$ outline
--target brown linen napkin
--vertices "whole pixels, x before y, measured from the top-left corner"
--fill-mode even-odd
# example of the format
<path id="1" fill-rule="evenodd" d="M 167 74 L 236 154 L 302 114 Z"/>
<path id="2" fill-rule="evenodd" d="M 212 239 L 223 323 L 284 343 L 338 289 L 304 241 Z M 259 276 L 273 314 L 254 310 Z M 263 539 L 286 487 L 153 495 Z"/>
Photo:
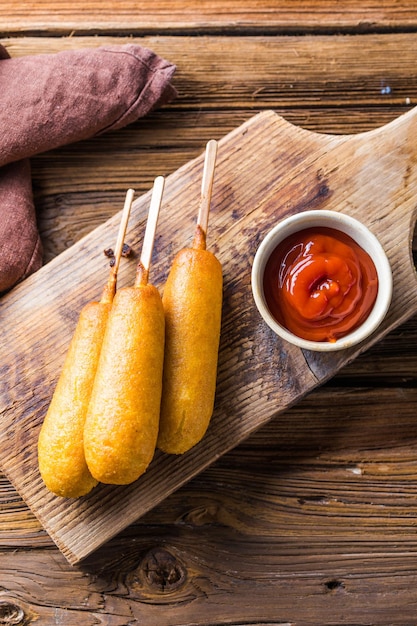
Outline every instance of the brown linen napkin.
<path id="1" fill-rule="evenodd" d="M 36 225 L 35 206 L 34 208 L 29 158 L 13 162 L 0 168 L 0 292 L 5 291 L 30 274 L 40 268 L 42 264 L 42 245 Z M 6 49 L 0 45 L 0 59 L 10 58 Z"/>
<path id="2" fill-rule="evenodd" d="M 30 274 L 39 269 L 42 264 L 42 246 L 37 228 L 35 210 L 33 201 L 29 159 L 24 159 L 13 163 L 8 164 L 0 168 L 0 292 L 5 291 Z"/>
<path id="3" fill-rule="evenodd" d="M 20 161 L 39 153 L 125 126 L 174 98 L 177 92 L 170 82 L 176 67 L 148 49 L 134 44 L 127 44 L 65 51 L 54 54 L 42 54 L 16 58 L 10 58 L 5 48 L 0 45 L 0 253 L 0 292 L 10 289 L 17 282 L 40 267 L 42 254 L 33 203 L 29 164 Z"/>

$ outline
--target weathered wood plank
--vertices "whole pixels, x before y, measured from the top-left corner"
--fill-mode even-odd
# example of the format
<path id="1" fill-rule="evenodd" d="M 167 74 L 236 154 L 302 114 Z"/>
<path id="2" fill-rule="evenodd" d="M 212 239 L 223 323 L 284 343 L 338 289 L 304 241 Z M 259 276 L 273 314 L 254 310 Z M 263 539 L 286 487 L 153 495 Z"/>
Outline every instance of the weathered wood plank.
<path id="1" fill-rule="evenodd" d="M 255 111 L 249 109 L 241 111 L 184 111 L 180 113 L 166 109 L 149 115 L 145 120 L 120 131 L 42 154 L 32 159 L 32 175 L 39 228 L 44 246 L 44 260 L 48 262 L 115 214 L 123 203 L 126 187 L 133 186 L 139 196 L 147 192 L 157 174 L 168 175 L 199 154 L 208 140 L 212 138 L 220 138 L 251 118 Z M 371 107 L 367 110 L 337 109 L 305 110 L 279 108 L 275 110 L 292 123 L 314 132 L 337 134 L 351 134 L 368 131 L 384 125 L 401 115 L 408 107 Z"/>
<path id="2" fill-rule="evenodd" d="M 292 535 L 295 523 L 299 536 L 320 537 L 325 531 L 324 526 L 333 524 L 332 537 L 340 540 L 368 530 L 376 540 L 395 535 L 400 523 L 402 536 L 413 537 L 417 505 L 414 495 L 416 490 L 417 429 L 415 425 L 415 408 L 417 400 L 417 389 L 413 387 L 349 388 L 326 385 L 315 390 L 298 404 L 270 421 L 187 485 L 183 487 L 142 518 L 135 526 L 175 524 L 179 520 L 202 526 L 210 517 L 208 511 L 198 519 L 197 511 L 206 503 L 219 501 L 238 510 L 231 516 L 242 532 L 250 532 L 263 507 L 262 523 L 280 524 L 280 534 Z M 36 544 L 53 545 L 40 530 L 39 523 L 4 476 L 0 484 L 0 515 L 1 547 Z M 256 516 L 244 522 L 245 501 L 252 500 L 250 511 L 258 500 Z M 271 530 L 264 526 L 255 530 L 267 543 Z M 322 525 L 311 524 L 318 515 L 325 518 Z M 213 513 L 213 521 L 220 521 L 226 513 Z M 350 507 L 356 523 L 343 514 Z M 382 506 L 379 515 L 369 515 L 369 511 Z M 306 512 L 305 522 L 300 516 L 301 510 Z M 272 507 L 272 500 L 276 500 L 276 507 Z M 271 504 L 266 508 L 264 499 Z"/>
<path id="3" fill-rule="evenodd" d="M 39 626 L 58 624 L 69 626 L 104 624 L 122 626 L 139 623 L 143 626 L 184 626 L 188 624 L 255 626 L 269 624 L 273 626 L 314 625 L 326 623 L 326 619 L 345 626 L 372 624 L 378 626 L 413 624 L 416 608 L 415 586 L 417 581 L 415 571 L 416 545 L 413 541 L 400 548 L 393 543 L 381 541 L 333 542 L 331 552 L 312 541 L 301 551 L 296 541 L 270 537 L 269 549 L 262 551 L 256 536 L 242 536 L 237 532 L 223 528 L 223 541 L 216 542 L 216 529 L 208 526 L 188 530 L 185 526 L 164 534 L 164 547 L 155 544 L 155 536 L 149 526 L 136 542 L 118 542 L 108 548 L 111 563 L 97 561 L 95 571 L 67 571 L 61 557 L 51 552 L 21 552 L 17 559 L 11 554 L 0 554 L 0 567 L 2 571 L 2 602 L 13 605 Z M 220 550 L 222 560 L 215 559 L 216 550 Z M 373 621 L 365 621 L 371 614 Z"/>
<path id="4" fill-rule="evenodd" d="M 249 439 L 108 544 L 82 565 L 72 569 L 58 553 L 39 541 L 30 546 L 15 540 L 20 552 L 0 551 L 0 570 L 2 574 L 2 601 L 12 602 L 47 626 L 59 615 L 63 624 L 127 623 L 128 616 L 146 625 L 223 624 L 295 623 L 316 625 L 326 616 L 337 624 L 366 624 L 365 618 L 377 601 L 379 610 L 372 613 L 372 623 L 379 625 L 411 623 L 416 606 L 414 561 L 417 553 L 415 533 L 417 436 L 414 414 L 417 390 L 387 389 L 370 399 L 367 390 L 355 391 L 320 389 L 254 434 Z"/>
<path id="5" fill-rule="evenodd" d="M 3 30 L 20 33 L 35 31 L 63 34 L 73 31 L 80 32 L 115 31 L 119 32 L 176 31 L 199 33 L 212 29 L 250 29 L 263 31 L 272 29 L 289 32 L 352 29 L 366 30 L 415 27 L 417 23 L 417 9 L 412 0 L 374 2 L 370 0 L 343 0 L 335 3 L 330 0 L 299 0 L 289 3 L 284 0 L 264 0 L 255 3 L 251 0 L 202 0 L 197 3 L 186 0 L 176 0 L 174 4 L 168 0 L 156 0 L 150 4 L 145 1 L 124 0 L 120 3 L 113 0 L 91 0 L 87 2 L 62 0 L 39 0 L 22 3 L 6 0 L 0 6 L 0 21 Z"/>
<path id="6" fill-rule="evenodd" d="M 212 138 L 220 138 L 252 117 L 254 110 L 218 111 L 174 111 L 166 109 L 150 114 L 145 120 L 132 125 L 128 128 L 93 139 L 45 153 L 32 159 L 32 175 L 39 228 L 44 246 L 45 262 L 49 261 L 115 214 L 123 203 L 126 187 L 132 185 L 140 196 L 146 192 L 157 174 L 168 175 L 199 154 L 208 140 Z M 408 107 L 388 107 L 363 109 L 341 109 L 301 110 L 297 108 L 275 109 L 292 123 L 312 131 L 339 134 L 359 133 L 385 125 L 403 113 Z"/>
<path id="7" fill-rule="evenodd" d="M 261 233 L 269 229 L 277 217 L 312 206 L 337 209 L 349 190 L 349 205 L 344 208 L 375 230 L 387 252 L 394 271 L 394 299 L 388 316 L 367 346 L 416 312 L 415 292 L 409 288 L 416 279 L 408 257 L 408 222 L 415 218 L 414 192 L 417 179 L 407 166 L 415 146 L 410 142 L 417 117 L 415 109 L 383 129 L 353 137 L 319 136 L 296 128 L 270 112 L 258 116 L 221 141 L 210 232 L 225 273 L 225 302 L 217 393 L 217 405 L 211 428 L 202 443 L 184 456 L 173 458 L 159 454 L 141 481 L 124 489 L 96 489 L 90 496 L 71 503 L 58 502 L 42 486 L 36 468 L 36 433 L 48 402 L 61 353 L 65 353 L 67 338 L 81 305 L 76 303 L 92 298 L 93 274 L 101 274 L 99 259 L 92 258 L 100 240 L 102 249 L 111 224 L 107 223 L 48 266 L 3 300 L 3 333 L 6 337 L 14 325 L 13 307 L 18 307 L 20 324 L 12 350 L 3 342 L 4 393 L 2 399 L 2 466 L 72 563 L 85 556 L 242 440 L 252 431 L 326 380 L 361 351 L 359 347 L 331 355 L 308 354 L 281 344 L 265 328 L 256 315 L 250 295 L 249 267 Z M 162 219 L 155 259 L 155 282 L 161 284 L 167 271 L 166 262 L 172 248 L 178 249 L 184 245 L 184 232 L 191 232 L 193 220 L 187 208 L 193 206 L 198 159 L 175 173 L 167 182 L 165 200 L 167 207 L 175 207 L 175 221 Z M 323 183 L 323 176 L 331 192 L 317 201 L 316 186 Z M 134 207 L 134 220 L 145 212 L 143 196 Z M 36 302 L 42 305 L 38 316 L 32 313 Z M 283 160 L 284 154 L 292 159 L 290 170 Z M 85 526 L 92 532 L 85 542 Z M 40 303 L 35 296 L 40 292 L 44 295 Z M 373 164 L 370 170 L 363 163 Z"/>
<path id="8" fill-rule="evenodd" d="M 417 102 L 416 81 L 417 33 L 401 33 L 386 35 L 377 34 L 357 36 L 253 36 L 241 37 L 203 36 L 199 37 L 173 36 L 145 37 L 141 38 L 87 37 L 44 38 L 36 37 L 1 39 L 11 56 L 57 52 L 68 48 L 96 47 L 100 44 L 134 42 L 147 46 L 177 65 L 175 80 L 180 94 L 171 106 L 177 108 L 253 108 L 338 106 L 353 107 L 376 105 L 383 106 L 387 105 L 406 106 Z"/>
<path id="9" fill-rule="evenodd" d="M 57 623 L 74 626 L 100 623 L 121 626 L 131 622 L 154 626 L 200 624 L 315 626 L 326 623 L 385 626 L 414 624 L 416 611 L 415 542 L 416 442 L 415 422 L 417 355 L 417 317 L 412 318 L 339 373 L 336 379 L 272 421 L 96 553 L 81 570 L 69 566 L 8 481 L 0 477 L 0 616 L 16 624 L 19 609 L 26 611 L 27 621 L 47 626 Z M 318 132 L 346 134 L 383 126 L 416 102 L 415 33 L 404 33 L 396 50 L 394 35 L 329 39 L 321 55 L 322 38 L 270 37 L 267 47 L 264 33 L 349 32 L 416 30 L 415 2 L 266 2 L 198 2 L 198 10 L 181 1 L 173 3 L 115 2 L 40 2 L 18 3 L 7 0 L 0 5 L 1 34 L 39 32 L 42 37 L 6 40 L 13 55 L 64 49 L 67 45 L 96 45 L 104 39 L 43 37 L 45 34 L 94 33 L 158 33 L 158 37 L 141 39 L 180 63 L 175 82 L 181 93 L 177 102 L 127 130 L 41 156 L 33 161 L 33 177 L 41 229 L 49 260 L 113 215 L 122 204 L 126 184 L 134 180 L 140 195 L 148 190 L 156 172 L 170 173 L 200 153 L 207 138 L 222 136 L 263 108 L 273 108 L 293 123 Z M 238 55 L 228 36 L 216 38 L 216 45 L 231 48 L 233 64 L 224 61 L 213 43 L 208 49 L 217 63 L 211 65 L 192 35 L 211 31 L 219 34 L 258 33 L 260 37 L 240 39 L 242 51 L 249 43 L 248 56 Z M 175 45 L 159 34 L 190 34 L 174 39 Z M 291 56 L 291 43 L 304 38 L 295 47 L 298 57 Z M 176 577 L 176 572 L 186 571 L 188 582 Z M 109 150 L 114 163 L 101 157 Z M 296 76 L 296 89 L 288 87 Z"/>
<path id="10" fill-rule="evenodd" d="M 179 64 L 175 81 L 180 96 L 173 104 L 120 131 L 41 155 L 33 159 L 33 178 L 41 232 L 45 247 L 45 260 L 49 260 L 115 213 L 122 200 L 126 186 L 132 185 L 142 194 L 149 188 L 156 173 L 169 174 L 199 153 L 208 139 L 226 134 L 265 107 L 272 107 L 293 123 L 313 131 L 340 134 L 356 133 L 382 126 L 417 102 L 417 82 L 414 78 L 417 64 L 416 34 L 360 36 L 360 46 L 357 37 L 209 37 L 152 37 L 134 40 L 152 48 Z M 27 37 L 3 40 L 12 56 L 59 51 L 71 47 L 88 46 L 127 41 L 123 38 L 100 37 L 36 38 Z M 399 67 L 397 62 L 399 54 L 403 60 Z"/>

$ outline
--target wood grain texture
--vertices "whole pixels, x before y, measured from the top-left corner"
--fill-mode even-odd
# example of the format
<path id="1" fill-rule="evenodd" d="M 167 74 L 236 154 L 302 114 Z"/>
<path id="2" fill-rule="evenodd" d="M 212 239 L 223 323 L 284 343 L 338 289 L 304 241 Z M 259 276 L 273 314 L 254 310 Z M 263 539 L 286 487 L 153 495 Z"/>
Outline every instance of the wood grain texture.
<path id="1" fill-rule="evenodd" d="M 71 568 L 8 480 L 0 475 L 0 615 L 4 623 L 50 625 L 137 624 L 268 626 L 286 625 L 413 626 L 416 606 L 415 416 L 417 377 L 417 316 L 412 316 L 291 409 L 286 410 L 79 565 Z M 133 180 L 140 195 L 149 190 L 155 173 L 170 174 L 201 153 L 207 139 L 222 137 L 257 112 L 270 107 L 298 126 L 322 133 L 348 134 L 371 130 L 386 124 L 417 103 L 415 2 L 273 2 L 238 2 L 169 3 L 169 14 L 163 14 L 162 3 L 108 2 L 16 2 L 9 0 L 0 4 L 1 34 L 13 55 L 121 41 L 132 33 L 180 62 L 175 80 L 182 96 L 169 108 L 156 112 L 123 134 L 115 133 L 42 155 L 32 162 L 37 210 L 48 262 L 114 215 L 122 205 L 126 188 Z M 215 66 L 196 40 L 204 33 L 217 42 L 207 48 L 216 60 Z M 241 54 L 232 42 L 233 68 L 225 55 L 231 39 L 239 39 Z M 64 322 L 66 336 L 75 320 L 75 304 Z M 287 34 L 299 35 L 295 54 L 290 54 L 294 39 Z M 271 57 L 265 55 L 265 33 Z M 58 351 L 64 351 L 64 339 L 58 341 Z"/>
<path id="2" fill-rule="evenodd" d="M 194 108 L 215 109 L 224 108 L 269 108 L 307 105 L 313 107 L 334 106 L 357 107 L 361 105 L 408 105 L 415 103 L 416 41 L 416 33 L 394 33 L 389 35 L 371 34 L 361 36 L 359 48 L 357 36 L 335 35 L 287 36 L 242 36 L 226 37 L 219 35 L 194 37 L 190 36 L 102 37 L 9 38 L 1 40 L 11 57 L 33 54 L 51 53 L 82 47 L 90 48 L 113 43 L 136 43 L 149 47 L 178 66 L 174 78 L 179 94 L 169 107 L 175 110 Z"/>
<path id="3" fill-rule="evenodd" d="M 360 3 L 356 0 L 343 0 L 335 3 L 330 0 L 299 0 L 290 3 L 283 0 L 263 0 L 255 3 L 251 0 L 201 0 L 197 4 L 186 0 L 177 0 L 173 3 L 168 0 L 157 0 L 151 4 L 145 1 L 125 0 L 119 2 L 115 0 L 61 1 L 38 0 L 22 3 L 6 0 L 0 7 L 0 19 L 9 32 L 45 31 L 51 33 L 106 31 L 146 31 L 152 29 L 177 30 L 198 32 L 213 28 L 232 29 L 240 28 L 262 30 L 275 29 L 290 30 L 359 29 L 363 31 L 379 28 L 414 27 L 417 21 L 417 9 L 412 0 L 374 2 L 370 0 Z"/>
<path id="4" fill-rule="evenodd" d="M 410 250 L 410 223 L 415 221 L 417 178 L 412 167 L 415 155 L 412 139 L 417 123 L 417 108 L 381 129 L 352 137 L 319 135 L 294 127 L 272 112 L 259 114 L 220 141 L 210 227 L 212 246 L 223 266 L 225 289 L 216 406 L 211 427 L 202 442 L 185 455 L 177 457 L 157 453 L 147 473 L 137 482 L 122 489 L 100 486 L 78 501 L 61 500 L 45 491 L 37 471 L 36 438 L 68 340 L 63 325 L 64 318 L 70 334 L 73 320 L 93 289 L 98 290 L 97 279 L 102 270 L 97 251 L 104 250 L 115 220 L 111 219 L 40 271 L 3 300 L 2 355 L 3 384 L 1 414 L 2 468 L 71 563 L 81 560 L 281 411 L 293 404 L 384 334 L 416 313 L 417 293 L 408 288 L 416 281 Z M 250 265 L 258 244 L 278 218 L 311 208 L 338 209 L 358 218 L 378 235 L 391 263 L 394 277 L 394 296 L 390 311 L 377 333 L 361 346 L 331 354 L 305 353 L 276 339 L 260 320 L 250 295 Z M 195 205 L 202 168 L 201 156 L 168 178 L 155 261 L 155 283 L 162 286 L 173 254 L 187 243 L 183 238 L 193 233 L 194 212 L 189 208 Z M 132 214 L 134 222 L 145 213 L 149 194 L 137 201 Z M 6 341 L 18 316 L 20 321 L 12 351 Z M 44 293 L 41 310 L 36 310 L 37 293 Z M 175 206 L 175 223 L 168 217 Z M 88 269 L 87 260 L 96 256 Z"/>
<path id="5" fill-rule="evenodd" d="M 40 155 L 32 159 L 33 180 L 39 225 L 45 250 L 45 261 L 50 260 L 114 214 L 122 203 L 126 187 L 132 184 L 140 195 L 148 190 L 156 173 L 168 175 L 201 152 L 207 140 L 222 137 L 258 112 L 271 107 L 295 125 L 317 132 L 336 134 L 356 133 L 377 128 L 394 119 L 417 103 L 417 36 L 411 32 L 386 35 L 362 35 L 360 47 L 356 36 L 232 37 L 145 37 L 131 40 L 147 46 L 176 63 L 178 68 L 174 81 L 180 95 L 171 105 L 124 129 Z M 2 40 L 12 56 L 53 52 L 67 49 L 125 42 L 127 38 L 105 37 L 25 37 Z"/>
<path id="6" fill-rule="evenodd" d="M 367 390 L 322 387 L 254 433 L 251 437 L 110 542 L 76 568 L 70 569 L 63 556 L 52 549 L 44 536 L 33 537 L 25 544 L 20 537 L 3 541 L 0 556 L 3 592 L 2 600 L 11 602 L 41 624 L 113 624 L 124 625 L 135 619 L 146 626 L 180 626 L 191 623 L 214 624 L 366 624 L 365 616 L 372 616 L 372 625 L 411 624 L 416 607 L 412 584 L 415 580 L 414 566 L 417 549 L 414 526 L 416 513 L 415 491 L 416 435 L 414 409 L 417 389 L 392 388 L 370 397 Z"/>

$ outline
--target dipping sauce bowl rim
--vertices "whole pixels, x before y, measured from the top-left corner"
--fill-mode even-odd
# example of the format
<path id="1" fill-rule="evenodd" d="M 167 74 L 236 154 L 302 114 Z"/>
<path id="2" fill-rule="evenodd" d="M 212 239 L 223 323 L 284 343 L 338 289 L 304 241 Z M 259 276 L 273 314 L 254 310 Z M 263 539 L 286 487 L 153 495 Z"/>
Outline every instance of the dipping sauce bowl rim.
<path id="1" fill-rule="evenodd" d="M 376 330 L 384 318 L 391 304 L 393 283 L 391 267 L 384 250 L 377 237 L 361 222 L 355 218 L 338 211 L 320 210 L 312 210 L 295 214 L 277 223 L 267 234 L 258 248 L 252 265 L 251 280 L 252 291 L 255 303 L 263 319 L 278 336 L 303 349 L 318 351 L 334 351 L 348 348 L 361 342 Z M 332 228 L 347 234 L 370 255 L 376 267 L 378 278 L 378 294 L 374 305 L 369 315 L 360 326 L 335 342 L 320 342 L 304 339 L 290 332 L 284 327 L 272 316 L 265 301 L 263 286 L 263 277 L 266 264 L 270 256 L 280 242 L 293 233 L 316 226 Z"/>

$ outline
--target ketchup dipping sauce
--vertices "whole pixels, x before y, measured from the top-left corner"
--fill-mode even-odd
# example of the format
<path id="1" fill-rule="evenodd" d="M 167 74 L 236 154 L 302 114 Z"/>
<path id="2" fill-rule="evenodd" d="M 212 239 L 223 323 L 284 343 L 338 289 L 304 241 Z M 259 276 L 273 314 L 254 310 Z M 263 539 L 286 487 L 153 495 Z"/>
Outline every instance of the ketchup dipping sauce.
<path id="1" fill-rule="evenodd" d="M 385 316 L 391 303 L 393 280 L 390 264 L 383 248 L 375 235 L 363 224 L 356 219 L 341 212 L 322 209 L 301 212 L 285 218 L 267 233 L 256 252 L 252 266 L 251 281 L 253 296 L 257 307 L 264 320 L 277 335 L 300 348 L 321 351 L 332 351 L 348 348 L 364 340 L 377 328 Z"/>
<path id="2" fill-rule="evenodd" d="M 275 319 L 292 333 L 306 340 L 321 342 L 325 341 L 333 342 L 351 332 L 363 323 L 374 306 L 378 291 L 378 278 L 376 268 L 370 256 L 347 234 L 333 228 L 325 227 L 310 227 L 292 234 L 278 244 L 270 256 L 265 266 L 263 281 L 264 296 L 269 310 Z"/>

